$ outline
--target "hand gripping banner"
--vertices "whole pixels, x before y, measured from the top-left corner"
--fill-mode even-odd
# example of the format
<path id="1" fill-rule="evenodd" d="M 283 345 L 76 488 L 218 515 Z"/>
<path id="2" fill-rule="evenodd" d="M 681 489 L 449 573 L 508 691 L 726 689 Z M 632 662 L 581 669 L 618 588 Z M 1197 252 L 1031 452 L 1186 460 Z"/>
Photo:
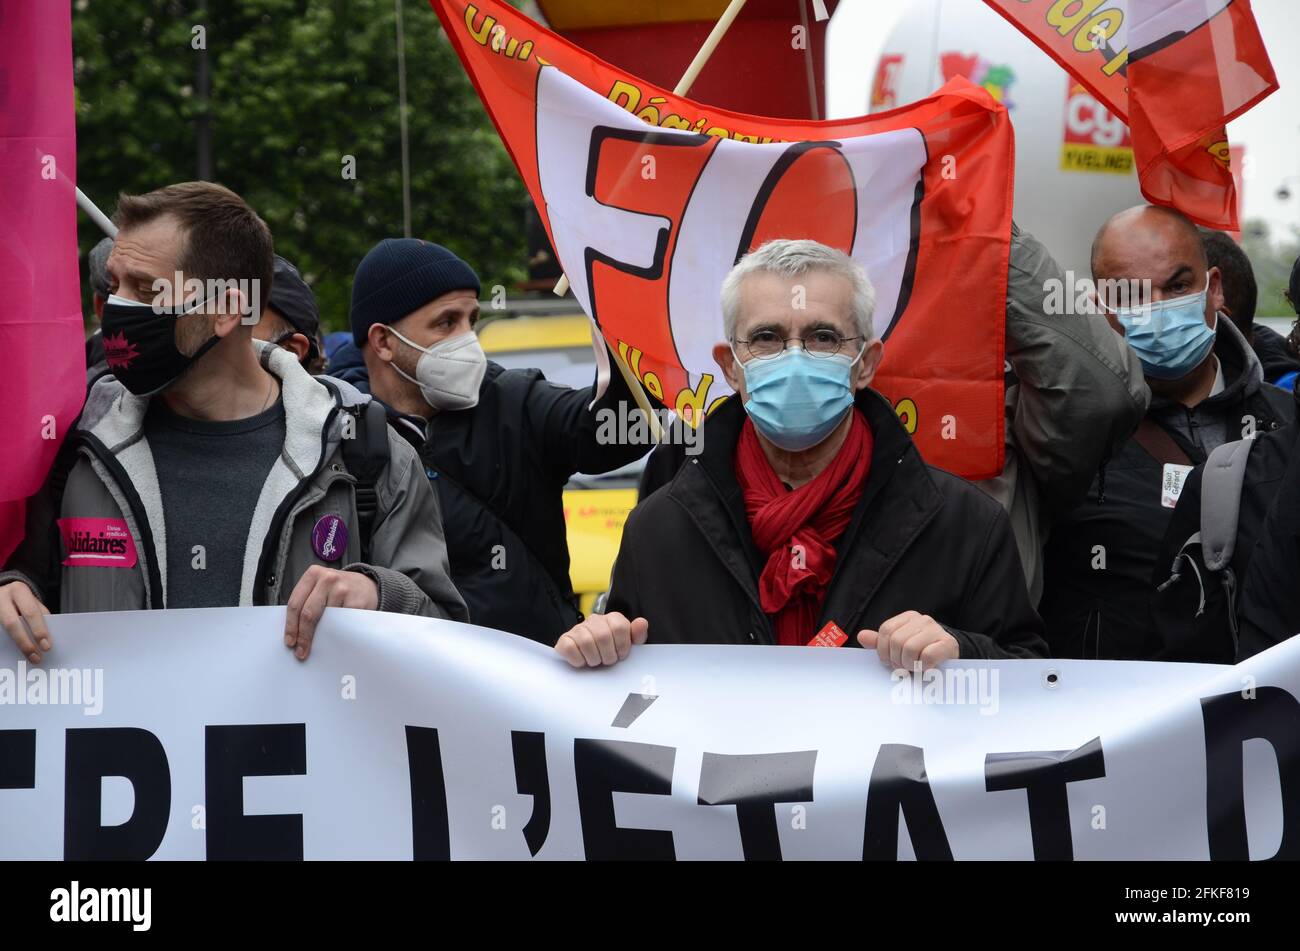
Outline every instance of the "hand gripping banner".
<path id="1" fill-rule="evenodd" d="M 601 62 L 497 0 L 431 0 L 450 38 L 526 184 L 580 305 L 653 396 L 693 425 L 730 393 L 709 352 L 723 337 L 719 289 L 725 274 L 744 253 L 773 238 L 813 238 L 846 251 L 864 266 L 876 289 L 875 331 L 885 342 L 885 359 L 873 385 L 891 399 L 928 462 L 974 479 L 1001 472 L 1003 444 L 1003 339 L 1012 193 L 1013 135 L 1005 110 L 985 91 L 960 79 L 912 106 L 863 118 L 820 122 L 756 117 L 718 109 L 675 95 Z M 751 52 L 762 57 L 786 55 L 778 49 Z"/>

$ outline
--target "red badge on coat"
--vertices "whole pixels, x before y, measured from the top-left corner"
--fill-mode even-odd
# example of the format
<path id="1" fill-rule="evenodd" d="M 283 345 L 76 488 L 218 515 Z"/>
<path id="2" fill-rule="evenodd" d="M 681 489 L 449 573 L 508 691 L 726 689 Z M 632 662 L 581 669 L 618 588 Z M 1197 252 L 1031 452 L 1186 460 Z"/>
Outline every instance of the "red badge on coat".
<path id="1" fill-rule="evenodd" d="M 848 641 L 848 635 L 833 621 L 828 621 L 826 625 L 810 640 L 806 646 L 815 647 L 827 647 L 838 648 Z"/>

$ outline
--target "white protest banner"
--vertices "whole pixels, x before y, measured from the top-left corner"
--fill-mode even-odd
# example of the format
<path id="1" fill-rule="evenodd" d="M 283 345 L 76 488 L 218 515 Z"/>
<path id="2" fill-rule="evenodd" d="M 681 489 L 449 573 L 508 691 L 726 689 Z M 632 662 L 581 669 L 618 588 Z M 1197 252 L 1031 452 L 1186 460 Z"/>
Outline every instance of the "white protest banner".
<path id="1" fill-rule="evenodd" d="M 1236 667 L 1121 662 L 1023 661 L 957 663 L 921 678 L 892 676 L 870 652 L 848 649 L 646 645 L 613 669 L 573 670 L 536 642 L 450 622 L 329 608 L 305 664 L 282 645 L 283 608 L 252 608 L 52 616 L 54 649 L 40 669 L 25 665 L 13 651 L 0 664 L 0 859 L 115 858 L 729 858 L 1186 859 L 1300 857 L 1300 640 L 1287 642 Z"/>

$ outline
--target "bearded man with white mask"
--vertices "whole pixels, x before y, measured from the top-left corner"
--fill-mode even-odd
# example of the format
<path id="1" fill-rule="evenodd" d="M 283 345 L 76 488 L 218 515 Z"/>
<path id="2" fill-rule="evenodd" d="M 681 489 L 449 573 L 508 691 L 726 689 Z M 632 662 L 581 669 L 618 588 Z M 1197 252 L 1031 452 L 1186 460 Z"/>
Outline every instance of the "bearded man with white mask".
<path id="1" fill-rule="evenodd" d="M 389 423 L 415 448 L 441 500 L 452 578 L 467 603 L 472 623 L 526 636 L 550 646 L 581 617 L 570 580 L 562 496 L 565 483 L 577 472 L 596 474 L 618 469 L 649 451 L 650 444 L 601 440 L 599 421 L 610 412 L 627 419 L 637 406 L 621 375 L 615 371 L 599 400 L 594 386 L 578 390 L 547 381 L 539 369 L 506 369 L 486 358 L 474 330 L 479 314 L 480 280 L 471 267 L 447 248 L 419 239 L 385 239 L 364 257 L 354 277 L 350 322 L 355 347 L 344 347 L 331 358 L 329 372 L 367 392 L 387 407 Z"/>

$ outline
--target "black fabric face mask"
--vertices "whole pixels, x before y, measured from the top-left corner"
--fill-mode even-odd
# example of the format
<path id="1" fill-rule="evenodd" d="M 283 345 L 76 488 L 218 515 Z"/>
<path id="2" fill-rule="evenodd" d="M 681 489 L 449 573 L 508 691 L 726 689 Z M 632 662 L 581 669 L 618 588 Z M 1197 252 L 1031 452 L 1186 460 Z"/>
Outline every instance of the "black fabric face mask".
<path id="1" fill-rule="evenodd" d="M 155 309 L 151 304 L 130 301 L 113 294 L 104 304 L 101 321 L 103 341 L 108 368 L 127 389 L 136 396 L 150 396 L 164 389 L 177 379 L 221 339 L 215 334 L 191 356 L 184 355 L 177 347 L 175 340 L 175 320 L 198 309 L 204 302 L 200 301 L 190 305 Z"/>

